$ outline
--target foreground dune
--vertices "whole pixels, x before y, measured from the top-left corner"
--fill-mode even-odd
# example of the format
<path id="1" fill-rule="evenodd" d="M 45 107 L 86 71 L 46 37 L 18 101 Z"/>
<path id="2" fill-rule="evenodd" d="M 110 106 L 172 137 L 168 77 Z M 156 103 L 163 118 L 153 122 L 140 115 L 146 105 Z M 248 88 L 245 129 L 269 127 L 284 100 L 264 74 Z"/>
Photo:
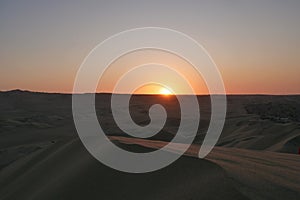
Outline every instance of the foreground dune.
<path id="1" fill-rule="evenodd" d="M 216 163 L 224 169 L 234 186 L 243 194 L 251 199 L 300 199 L 300 175 L 299 171 L 300 167 L 300 156 L 291 154 L 269 152 L 265 151 L 258 151 L 233 148 L 215 147 L 212 152 L 208 155 L 206 159 Z M 128 144 L 137 144 L 146 147 L 158 149 L 166 145 L 166 142 L 158 141 L 149 141 L 142 139 L 130 139 L 123 137 L 113 137 L 110 139 L 119 141 Z M 191 157 L 197 157 L 199 149 L 199 145 L 192 145 L 184 155 Z M 183 144 L 174 144 L 169 150 L 173 152 L 179 151 Z"/>
<path id="2" fill-rule="evenodd" d="M 233 199 L 300 199 L 300 187 L 299 189 L 300 176 L 298 172 L 300 168 L 300 160 L 298 155 L 256 151 L 231 148 L 215 147 L 205 160 L 196 158 L 200 146 L 194 144 L 189 148 L 185 155 L 169 166 L 159 171 L 143 174 L 130 174 L 117 171 L 103 165 L 93 158 L 85 149 L 79 140 L 75 139 L 69 142 L 61 141 L 46 146 L 14 162 L 0 171 L 0 199 L 91 199 L 95 198 L 108 199 Z M 110 137 L 113 141 L 123 148 L 136 151 L 142 151 L 161 148 L 167 142 L 121 137 Z M 175 153 L 180 150 L 183 144 L 175 144 L 168 150 Z"/>
<path id="3" fill-rule="evenodd" d="M 97 199 L 202 199 L 248 199 L 233 187 L 232 183 L 227 177 L 224 170 L 216 164 L 206 160 L 201 160 L 190 157 L 183 157 L 164 169 L 155 172 L 143 174 L 132 174 L 119 172 L 109 168 L 101 164 L 89 155 L 79 140 L 75 140 L 68 143 L 60 142 L 40 150 L 17 161 L 7 167 L 0 172 L 0 199 Z M 133 146 L 137 150 L 144 148 L 140 146 Z"/>

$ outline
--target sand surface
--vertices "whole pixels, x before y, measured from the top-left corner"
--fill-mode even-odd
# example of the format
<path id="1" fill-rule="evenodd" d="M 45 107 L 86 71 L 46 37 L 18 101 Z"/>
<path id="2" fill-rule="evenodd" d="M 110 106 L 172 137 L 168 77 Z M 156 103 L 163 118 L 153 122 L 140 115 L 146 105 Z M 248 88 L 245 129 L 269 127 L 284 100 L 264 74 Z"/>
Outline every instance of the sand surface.
<path id="1" fill-rule="evenodd" d="M 101 164 L 89 155 L 77 139 L 68 143 L 56 144 L 17 161 L 13 164 L 1 171 L 0 176 L 1 193 L 0 194 L 1 199 L 104 199 L 219 199 L 223 198 L 228 199 L 248 199 L 234 188 L 227 177 L 223 169 L 217 165 L 207 160 L 201 160 L 190 157 L 182 157 L 171 165 L 161 170 L 155 172 L 142 174 L 131 174 L 116 171 Z"/>
<path id="2" fill-rule="evenodd" d="M 291 154 L 279 153 L 264 151 L 247 150 L 243 149 L 233 148 L 215 147 L 211 153 L 205 159 L 217 164 L 223 168 L 234 186 L 243 194 L 251 199 L 300 199 L 300 175 L 299 171 L 300 167 L 300 156 Z M 142 139 L 130 139 L 123 137 L 113 137 L 110 139 L 129 144 L 136 144 L 150 148 L 158 149 L 166 145 L 166 142 L 160 141 L 150 141 Z M 193 157 L 197 158 L 200 146 L 195 144 L 186 151 L 185 155 L 189 157 Z M 175 144 L 168 150 L 172 152 L 179 152 L 184 144 Z"/>
<path id="3" fill-rule="evenodd" d="M 300 146 L 299 104 L 300 96 L 228 96 L 228 110 L 225 126 L 217 145 L 213 150 L 204 160 L 197 158 L 198 150 L 205 135 L 210 117 L 210 102 L 207 96 L 198 97 L 201 111 L 201 119 L 196 139 L 185 155 L 171 165 L 159 171 L 143 174 L 130 174 L 116 171 L 105 166 L 96 160 L 88 153 L 79 140 L 72 118 L 71 103 L 71 95 L 34 93 L 19 91 L 0 92 L 0 199 L 153 199 L 283 199 L 300 199 L 300 156 L 297 151 Z M 96 96 L 96 109 L 100 123 L 111 140 L 121 147 L 134 152 L 152 151 L 163 146 L 172 139 L 177 130 L 180 123 L 180 111 L 177 100 L 173 98 L 168 99 L 156 96 L 134 96 L 130 104 L 132 117 L 137 124 L 144 125 L 150 122 L 148 114 L 149 107 L 155 103 L 162 103 L 166 109 L 168 117 L 165 127 L 155 136 L 146 140 L 127 137 L 116 125 L 112 117 L 109 105 L 110 95 L 104 94 Z M 174 153 L 180 151 L 185 144 L 173 144 L 169 150 Z"/>

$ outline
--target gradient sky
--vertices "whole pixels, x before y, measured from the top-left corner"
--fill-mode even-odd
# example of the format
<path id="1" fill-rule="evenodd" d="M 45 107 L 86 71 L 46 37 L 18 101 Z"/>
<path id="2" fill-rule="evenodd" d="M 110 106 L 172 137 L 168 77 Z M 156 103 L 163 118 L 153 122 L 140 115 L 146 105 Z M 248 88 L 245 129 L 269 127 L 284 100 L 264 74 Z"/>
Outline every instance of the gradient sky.
<path id="1" fill-rule="evenodd" d="M 75 75 L 82 61 L 92 48 L 108 37 L 121 31 L 137 27 L 154 26 L 174 29 L 190 35 L 205 47 L 212 57 L 221 71 L 227 92 L 231 94 L 238 93 L 290 94 L 295 93 L 300 94 L 300 22 L 300 0 L 290 0 L 280 1 L 276 0 L 226 1 L 184 1 L 180 0 L 150 1 L 87 1 L 17 1 L 0 1 L 0 90 L 8 90 L 17 88 L 37 91 L 58 92 L 71 92 Z"/>

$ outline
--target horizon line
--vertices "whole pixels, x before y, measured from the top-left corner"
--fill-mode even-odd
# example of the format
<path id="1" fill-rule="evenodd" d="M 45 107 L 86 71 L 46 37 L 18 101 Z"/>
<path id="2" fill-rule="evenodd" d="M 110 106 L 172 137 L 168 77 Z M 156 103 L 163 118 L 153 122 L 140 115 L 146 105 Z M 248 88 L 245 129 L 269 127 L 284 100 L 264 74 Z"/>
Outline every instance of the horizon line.
<path id="1" fill-rule="evenodd" d="M 65 92 L 58 92 L 40 91 L 36 91 L 24 89 L 22 89 L 16 88 L 18 89 L 4 90 L 0 90 L 0 93 L 15 92 L 17 91 L 22 92 L 34 93 L 47 94 L 56 94 L 67 95 L 71 95 L 76 94 L 74 95 L 87 94 L 103 94 L 110 95 L 114 94 L 119 95 L 133 95 L 148 96 L 152 96 L 163 95 L 159 93 L 137 93 L 131 94 L 127 93 L 123 93 L 103 92 L 95 92 L 97 93 L 89 92 L 75 93 L 69 92 L 71 93 Z M 197 96 L 204 96 L 217 95 L 236 96 L 244 96 L 248 95 L 259 96 L 296 96 L 300 95 L 300 93 L 292 93 L 284 94 L 264 93 L 235 93 L 217 94 L 212 94 L 206 93 L 208 94 L 194 94 Z M 186 96 L 193 95 L 193 94 L 171 94 L 168 96 Z"/>

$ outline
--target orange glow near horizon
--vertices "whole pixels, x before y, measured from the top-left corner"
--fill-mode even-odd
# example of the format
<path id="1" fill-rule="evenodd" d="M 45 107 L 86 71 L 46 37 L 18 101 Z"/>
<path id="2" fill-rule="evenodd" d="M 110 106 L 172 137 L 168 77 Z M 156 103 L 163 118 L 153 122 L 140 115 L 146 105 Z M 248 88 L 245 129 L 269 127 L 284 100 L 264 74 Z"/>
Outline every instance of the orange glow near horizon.
<path id="1" fill-rule="evenodd" d="M 109 68 L 106 70 L 98 84 L 97 92 L 103 92 L 128 93 L 132 92 L 127 88 L 134 88 L 134 85 L 129 82 L 129 84 L 121 84 L 118 90 L 114 92 L 114 87 L 122 76 L 135 67 L 146 63 L 158 63 L 167 66 L 180 73 L 175 76 L 176 72 L 164 68 L 158 67 L 154 64 L 152 69 L 142 73 L 143 71 L 138 72 L 135 78 L 141 82 L 150 77 L 155 77 L 154 82 L 140 87 L 133 92 L 135 94 L 167 94 L 171 95 L 174 94 L 179 95 L 190 94 L 191 87 L 196 94 L 207 94 L 208 92 L 206 85 L 200 74 L 198 74 L 194 68 L 185 60 L 171 53 L 158 50 L 144 50 L 142 51 L 135 51 L 130 53 L 125 56 L 119 58 L 111 64 Z"/>

